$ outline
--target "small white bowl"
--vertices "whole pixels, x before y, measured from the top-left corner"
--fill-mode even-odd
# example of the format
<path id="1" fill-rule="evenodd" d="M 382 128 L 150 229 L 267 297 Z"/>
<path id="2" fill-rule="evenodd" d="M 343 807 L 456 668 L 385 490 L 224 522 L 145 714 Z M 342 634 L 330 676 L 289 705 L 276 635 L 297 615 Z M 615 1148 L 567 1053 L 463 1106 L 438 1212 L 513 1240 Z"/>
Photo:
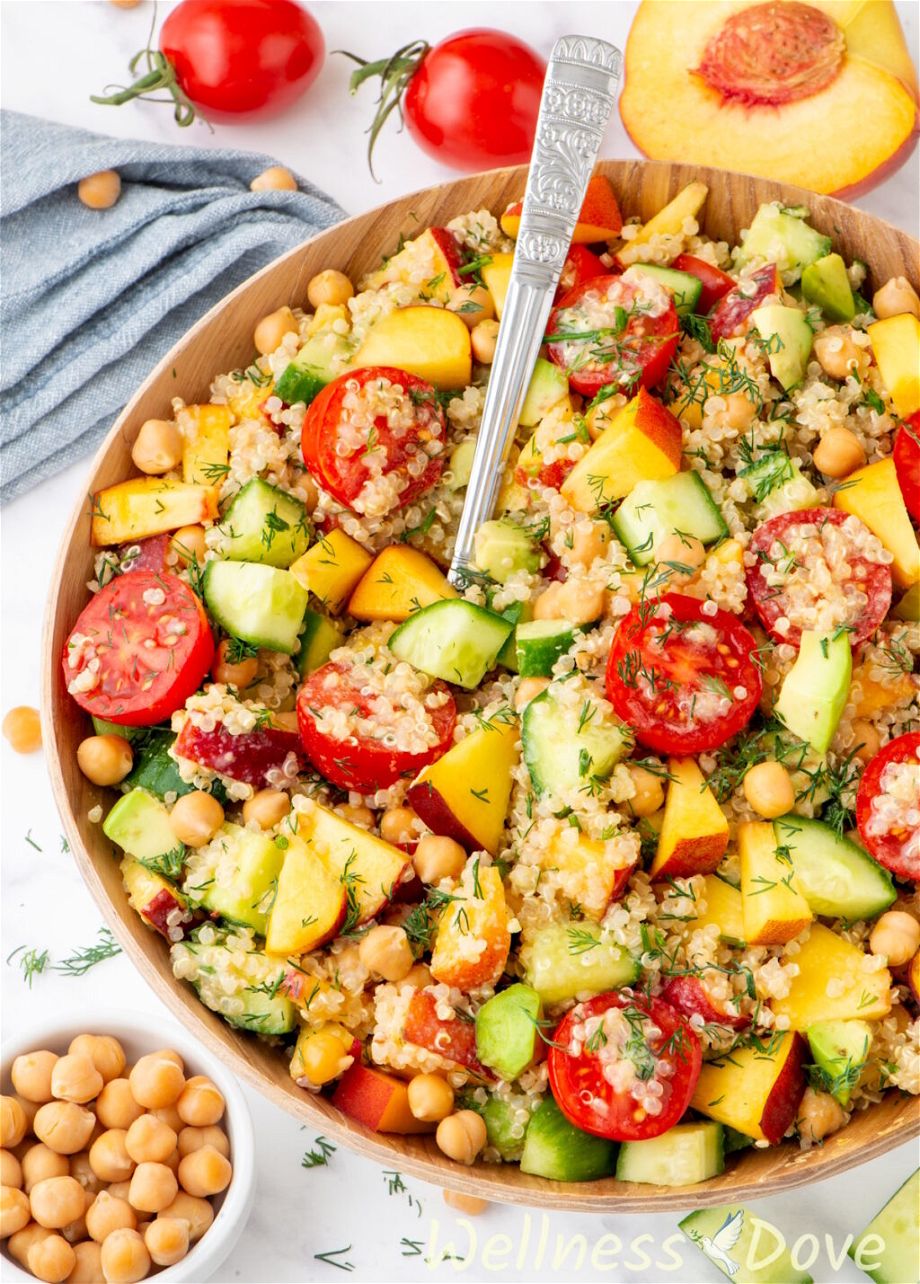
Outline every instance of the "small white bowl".
<path id="1" fill-rule="evenodd" d="M 254 1134 L 250 1112 L 238 1082 L 219 1059 L 182 1028 L 169 1022 L 160 1030 L 124 1010 L 102 1010 L 85 1019 L 45 1021 L 5 1041 L 0 1052 L 0 1073 L 3 1093 L 11 1091 L 10 1072 L 13 1060 L 22 1053 L 43 1048 L 63 1054 L 76 1034 L 89 1033 L 114 1035 L 123 1045 L 130 1065 L 143 1055 L 163 1047 L 173 1048 L 182 1056 L 188 1072 L 210 1076 L 225 1097 L 226 1111 L 221 1124 L 229 1136 L 233 1173 L 229 1188 L 213 1200 L 216 1215 L 210 1228 L 178 1264 L 154 1271 L 147 1277 L 163 1284 L 201 1284 L 227 1259 L 241 1235 L 252 1208 L 255 1193 Z M 3 1240 L 2 1257 L 4 1281 L 32 1282 L 36 1278 L 21 1268 L 9 1254 Z"/>

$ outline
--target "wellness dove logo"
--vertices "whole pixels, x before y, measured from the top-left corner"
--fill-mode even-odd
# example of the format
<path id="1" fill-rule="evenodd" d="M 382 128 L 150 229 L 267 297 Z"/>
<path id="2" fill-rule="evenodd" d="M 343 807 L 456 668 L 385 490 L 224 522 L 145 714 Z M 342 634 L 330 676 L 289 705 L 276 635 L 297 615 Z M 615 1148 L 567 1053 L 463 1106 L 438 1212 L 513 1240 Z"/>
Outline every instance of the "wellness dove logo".
<path id="1" fill-rule="evenodd" d="M 744 1221 L 744 1210 L 740 1209 L 736 1212 L 729 1212 L 717 1232 L 711 1237 L 702 1234 L 697 1230 L 689 1229 L 686 1233 L 710 1259 L 732 1279 L 738 1273 L 741 1264 L 728 1255 L 738 1242 L 742 1233 Z"/>

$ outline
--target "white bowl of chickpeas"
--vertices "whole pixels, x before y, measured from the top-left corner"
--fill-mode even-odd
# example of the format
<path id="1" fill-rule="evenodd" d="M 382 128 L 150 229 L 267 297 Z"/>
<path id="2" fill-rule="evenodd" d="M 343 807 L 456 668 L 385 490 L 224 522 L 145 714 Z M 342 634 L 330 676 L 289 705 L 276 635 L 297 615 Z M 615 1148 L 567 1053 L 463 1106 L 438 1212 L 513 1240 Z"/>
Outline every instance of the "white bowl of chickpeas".
<path id="1" fill-rule="evenodd" d="M 19 1281 L 39 1279 L 52 1284 L 127 1284 L 148 1278 L 172 1282 L 206 1280 L 230 1254 L 244 1228 L 254 1197 L 254 1142 L 251 1118 L 239 1085 L 218 1059 L 176 1026 L 164 1039 L 127 1014 L 102 1012 L 94 1020 L 91 1034 L 82 1023 L 47 1022 L 5 1042 L 2 1051 L 2 1208 L 0 1214 L 3 1279 Z"/>

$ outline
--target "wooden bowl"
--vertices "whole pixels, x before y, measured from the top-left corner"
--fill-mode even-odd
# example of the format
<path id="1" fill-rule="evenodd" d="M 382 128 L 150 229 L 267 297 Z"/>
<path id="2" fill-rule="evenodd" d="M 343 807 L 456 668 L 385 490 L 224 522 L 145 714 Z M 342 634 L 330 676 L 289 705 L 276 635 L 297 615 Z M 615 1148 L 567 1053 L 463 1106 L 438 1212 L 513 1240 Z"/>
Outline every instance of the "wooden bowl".
<path id="1" fill-rule="evenodd" d="M 249 279 L 203 317 L 153 371 L 117 420 L 95 458 L 64 539 L 47 610 L 44 638 L 43 729 L 51 783 L 75 861 L 115 936 L 148 983 L 182 1022 L 234 1069 L 296 1120 L 388 1166 L 434 1183 L 493 1200 L 566 1210 L 652 1212 L 740 1201 L 824 1178 L 877 1156 L 920 1132 L 916 1103 L 893 1092 L 883 1102 L 859 1113 L 848 1127 L 819 1148 L 803 1153 L 793 1144 L 741 1153 L 722 1175 L 700 1185 L 679 1189 L 604 1181 L 561 1184 L 526 1175 L 513 1165 L 480 1165 L 469 1170 L 445 1159 L 430 1136 L 408 1138 L 373 1134 L 291 1081 L 284 1056 L 254 1038 L 237 1032 L 201 1004 L 190 987 L 172 978 L 166 943 L 145 926 L 127 902 L 111 844 L 86 815 L 96 804 L 110 805 L 112 795 L 88 782 L 77 768 L 76 746 L 87 732 L 87 720 L 65 692 L 60 663 L 64 641 L 87 598 L 86 583 L 93 576 L 88 493 L 133 475 L 129 447 L 146 418 L 170 416 L 170 398 L 179 393 L 189 402 L 206 401 L 213 375 L 246 364 L 251 358 L 253 325 L 280 305 L 302 303 L 308 280 L 319 270 L 335 266 L 356 279 L 395 247 L 401 233 L 410 238 L 427 226 L 485 206 L 497 213 L 524 192 L 525 168 L 518 167 L 481 174 L 434 187 L 343 222 L 287 254 Z M 599 168 L 611 178 L 626 216 L 650 217 L 690 180 L 702 179 L 711 187 L 702 222 L 708 235 L 734 243 L 762 201 L 808 205 L 813 222 L 848 259 L 859 258 L 871 265 L 873 287 L 897 274 L 915 277 L 919 245 L 904 233 L 839 201 L 757 178 L 680 164 L 606 161 Z"/>

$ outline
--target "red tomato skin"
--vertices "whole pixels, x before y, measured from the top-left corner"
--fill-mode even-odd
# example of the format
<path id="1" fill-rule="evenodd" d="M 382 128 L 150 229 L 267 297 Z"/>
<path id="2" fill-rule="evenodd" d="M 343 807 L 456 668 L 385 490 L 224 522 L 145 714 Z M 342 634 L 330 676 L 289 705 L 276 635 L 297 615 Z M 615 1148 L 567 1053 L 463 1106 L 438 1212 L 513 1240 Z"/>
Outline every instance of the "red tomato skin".
<path id="1" fill-rule="evenodd" d="M 88 692 L 69 693 L 88 714 L 125 726 L 148 726 L 163 721 L 200 687 L 210 669 L 214 655 L 214 640 L 204 607 L 190 587 L 174 575 L 132 570 L 114 578 L 95 595 L 80 614 L 63 651 L 62 664 L 65 689 L 82 669 L 70 668 L 68 661 L 71 640 L 77 633 L 95 639 L 102 647 L 99 685 Z M 157 624 L 166 617 L 174 617 L 187 627 L 174 647 L 143 647 L 146 638 L 156 637 Z M 167 595 L 163 604 L 144 604 L 142 595 L 149 590 L 160 590 Z M 131 673 L 153 675 L 153 684 L 144 691 Z M 147 662 L 143 671 L 137 663 L 141 658 Z"/>
<path id="2" fill-rule="evenodd" d="M 920 410 L 903 422 L 898 429 L 894 439 L 893 456 L 897 478 L 905 504 L 914 521 L 920 523 Z"/>
<path id="3" fill-rule="evenodd" d="M 640 385 L 650 389 L 663 380 L 676 350 L 680 332 L 678 318 L 673 302 L 669 300 L 666 310 L 656 318 L 631 318 L 624 335 L 636 341 L 647 333 L 651 340 L 635 353 L 635 359 L 641 367 L 641 374 L 630 384 L 621 384 L 618 389 L 628 395 Z M 546 334 L 557 333 L 562 311 L 578 303 L 584 293 L 597 289 L 608 291 L 614 283 L 620 283 L 620 274 L 608 273 L 607 275 L 590 278 L 568 292 L 556 304 L 547 324 Z M 572 371 L 568 376 L 571 389 L 591 398 L 603 387 L 611 382 L 610 371 L 602 366 L 596 370 Z M 548 355 L 553 362 L 565 369 L 564 345 L 560 343 L 548 343 Z M 619 289 L 628 297 L 633 292 L 628 282 L 622 282 Z"/>
<path id="4" fill-rule="evenodd" d="M 267 784 L 267 772 L 280 769 L 289 753 L 295 752 L 301 768 L 306 764 L 300 737 L 296 731 L 270 726 L 233 736 L 219 723 L 212 731 L 204 731 L 187 720 L 176 739 L 175 750 L 177 755 L 230 778 L 261 788 Z"/>
<path id="5" fill-rule="evenodd" d="M 343 374 L 326 386 L 309 405 L 302 425 L 301 450 L 307 469 L 333 497 L 346 506 L 350 506 L 358 495 L 369 474 L 360 452 L 343 459 L 335 455 L 335 444 L 347 382 L 354 380 L 362 386 L 374 378 L 384 378 L 430 399 L 441 427 L 442 440 L 446 440 L 444 412 L 437 403 L 433 387 L 425 381 L 397 368 L 387 367 L 365 367 Z M 397 507 L 402 507 L 414 501 L 437 484 L 446 463 L 443 455 L 432 459 L 422 474 L 408 485 L 400 495 Z M 400 448 L 377 419 L 378 443 L 392 447 L 396 456 L 396 467 L 400 467 Z"/>
<path id="6" fill-rule="evenodd" d="M 696 310 L 700 314 L 708 314 L 716 303 L 736 285 L 735 281 L 719 268 L 693 255 L 681 253 L 670 266 L 675 270 L 690 274 L 702 282 L 702 289 Z"/>
<path id="7" fill-rule="evenodd" d="M 682 1015 L 665 1000 L 634 995 L 627 991 L 601 994 L 580 1004 L 568 1012 L 554 1032 L 548 1055 L 549 1080 L 553 1096 L 561 1110 L 574 1125 L 586 1132 L 617 1141 L 639 1141 L 659 1136 L 678 1122 L 688 1108 L 699 1077 L 702 1063 L 702 1050 L 699 1039 Z M 586 1055 L 574 1059 L 565 1050 L 574 1021 L 602 1013 L 613 1007 L 635 1007 L 648 1014 L 663 1033 L 664 1039 L 670 1039 L 678 1030 L 680 1055 L 674 1057 L 678 1069 L 669 1081 L 671 1089 L 661 1114 L 638 1120 L 634 1117 L 629 1097 L 622 1103 L 599 1074 L 590 1069 L 588 1082 L 595 1093 L 610 1102 L 612 1118 L 601 1120 L 595 1110 L 581 1102 L 578 1084 L 585 1081 L 578 1072 L 585 1070 Z"/>
<path id="8" fill-rule="evenodd" d="M 700 978 L 690 975 L 671 978 L 666 984 L 662 993 L 662 998 L 683 1015 L 689 1018 L 695 1015 L 701 1016 L 706 1023 L 716 1023 L 732 1029 L 739 1030 L 747 1028 L 750 1024 L 750 1017 L 732 1010 L 719 1008 L 711 1000 Z"/>
<path id="9" fill-rule="evenodd" d="M 305 92 L 316 78 L 324 62 L 325 46 L 322 31 L 313 17 L 293 0 L 184 0 L 166 16 L 160 35 L 160 49 L 174 66 L 180 88 L 210 119 L 230 121 L 257 115 L 263 119 L 279 114 Z"/>
<path id="10" fill-rule="evenodd" d="M 409 131 L 421 150 L 451 168 L 473 171 L 521 163 L 530 160 L 546 64 L 534 50 L 510 34 L 478 27 L 457 33 L 430 49 L 407 87 L 403 108 Z"/>
<path id="11" fill-rule="evenodd" d="M 720 298 L 710 320 L 710 332 L 714 340 L 733 337 L 744 331 L 752 313 L 767 297 L 782 292 L 782 282 L 774 264 L 768 264 L 751 274 L 747 280 L 756 286 L 754 293 L 750 295 L 743 293 L 741 287 L 732 282 L 732 288 Z"/>
<path id="12" fill-rule="evenodd" d="M 658 752 L 670 755 L 690 755 L 718 748 L 748 723 L 759 703 L 762 693 L 762 679 L 760 671 L 752 657 L 758 651 L 756 641 L 737 617 L 721 609 L 713 615 L 702 614 L 703 601 L 673 592 L 660 600 L 671 607 L 673 619 L 680 621 L 702 621 L 711 625 L 721 634 L 720 641 L 729 647 L 729 656 L 739 661 L 734 676 L 737 683 L 745 687 L 747 694 L 743 700 L 736 700 L 729 713 L 706 724 L 698 723 L 687 728 L 669 727 L 657 710 L 651 710 L 639 691 L 624 684 L 617 669 L 628 652 L 640 651 L 644 630 L 642 605 L 634 607 L 619 625 L 609 657 L 606 673 L 606 693 L 618 716 L 634 729 L 637 740 Z M 657 612 L 649 612 L 647 619 L 654 620 Z"/>
<path id="13" fill-rule="evenodd" d="M 763 624 L 775 641 L 798 647 L 801 641 L 801 629 L 793 624 L 785 635 L 775 630 L 775 621 L 784 614 L 783 597 L 767 586 L 764 568 L 767 563 L 759 555 L 756 563 L 747 569 L 746 574 L 749 596 Z M 892 592 L 891 571 L 887 565 L 868 562 L 864 559 L 854 559 L 852 565 L 861 561 L 866 569 L 867 606 L 860 621 L 851 636 L 851 642 L 854 647 L 872 635 L 885 618 L 890 607 Z M 748 550 L 755 554 L 766 553 L 775 538 L 782 539 L 791 527 L 804 523 L 830 523 L 841 526 L 849 515 L 837 509 L 816 508 L 796 510 L 770 518 L 754 530 Z"/>
<path id="14" fill-rule="evenodd" d="M 916 883 L 920 881 L 920 861 L 902 855 L 900 840 L 884 835 L 872 835 L 866 831 L 870 819 L 872 801 L 879 792 L 882 773 L 889 763 L 912 762 L 917 763 L 917 777 L 920 781 L 920 732 L 909 732 L 894 739 L 878 751 L 865 768 L 858 787 L 856 801 L 856 813 L 857 827 L 864 845 L 873 857 L 898 878 Z"/>
<path id="15" fill-rule="evenodd" d="M 604 265 L 598 256 L 585 246 L 573 244 L 569 249 L 556 292 L 555 299 L 556 303 L 568 293 L 590 280 L 599 276 L 610 274 L 611 269 Z"/>
<path id="16" fill-rule="evenodd" d="M 341 788 L 366 793 L 387 787 L 404 775 L 415 775 L 425 766 L 439 758 L 452 744 L 457 708 L 452 696 L 442 705 L 430 712 L 431 721 L 438 735 L 438 744 L 422 752 L 414 753 L 387 748 L 375 741 L 363 740 L 356 744 L 335 740 L 319 729 L 310 706 L 328 703 L 322 684 L 330 671 L 337 671 L 341 676 L 349 673 L 347 666 L 331 661 L 314 671 L 301 688 L 297 700 L 298 725 L 303 746 L 312 764 L 327 780 Z M 342 684 L 339 690 L 342 698 L 361 712 L 367 702 L 353 686 Z M 432 683 L 431 691 L 450 691 L 442 681 Z"/>

